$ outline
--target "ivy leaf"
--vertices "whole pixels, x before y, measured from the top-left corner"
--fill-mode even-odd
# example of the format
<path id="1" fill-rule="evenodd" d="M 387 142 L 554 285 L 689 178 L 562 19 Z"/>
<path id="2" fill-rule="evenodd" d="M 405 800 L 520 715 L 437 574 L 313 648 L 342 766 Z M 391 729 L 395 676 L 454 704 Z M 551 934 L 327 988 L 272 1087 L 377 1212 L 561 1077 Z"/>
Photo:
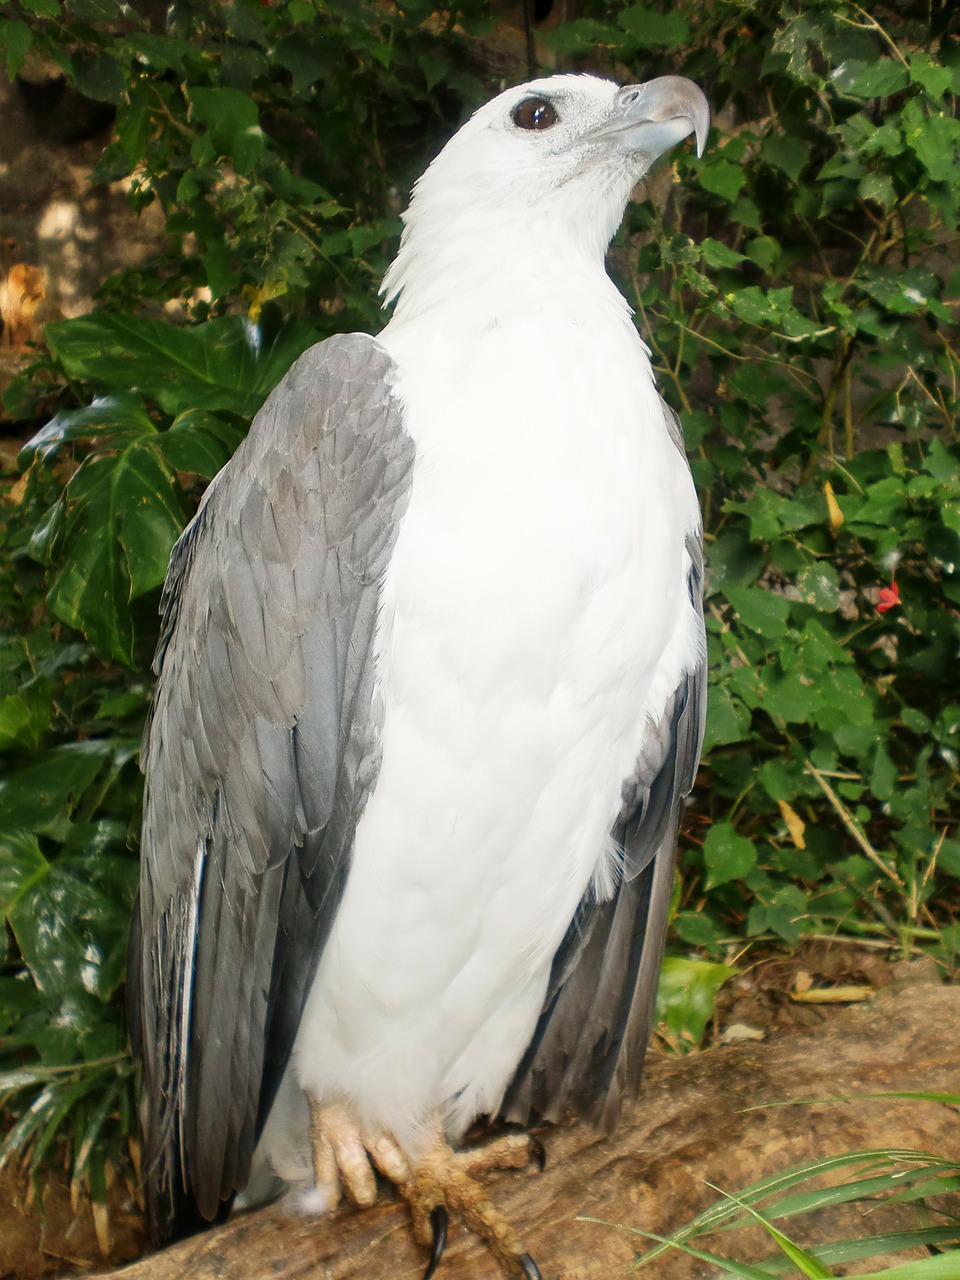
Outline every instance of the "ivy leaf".
<path id="1" fill-rule="evenodd" d="M 670 1034 L 682 1044 L 685 1040 L 691 1049 L 700 1043 L 713 1014 L 717 995 L 723 984 L 737 973 L 731 966 L 700 960 L 669 956 L 664 959 L 658 988 L 655 1021 L 665 1024 Z"/>
<path id="2" fill-rule="evenodd" d="M 708 831 L 703 850 L 707 873 L 705 886 L 708 890 L 734 880 L 742 880 L 757 863 L 757 850 L 752 842 L 737 834 L 734 827 L 728 823 L 715 823 Z"/>
<path id="3" fill-rule="evenodd" d="M 899 63 L 887 57 L 874 62 L 865 62 L 852 59 L 844 62 L 832 72 L 831 80 L 841 92 L 862 98 L 886 97 L 905 88 L 908 82 L 908 71 Z"/>
<path id="4" fill-rule="evenodd" d="M 683 44 L 689 37 L 689 25 L 681 13 L 675 11 L 661 12 L 651 6 L 640 4 L 631 7 L 618 14 L 617 21 L 624 30 L 637 39 L 643 48 L 657 46 L 673 48 Z"/>
<path id="5" fill-rule="evenodd" d="M 777 639 L 785 635 L 790 611 L 790 601 L 785 597 L 759 587 L 739 587 L 729 586 L 724 593 L 736 612 L 739 623 L 748 630 L 753 631 L 767 639 Z"/>
<path id="6" fill-rule="evenodd" d="M 881 801 L 887 801 L 893 796 L 898 780 L 898 772 L 886 749 L 881 742 L 877 749 L 869 781 L 870 789 L 874 796 Z"/>
<path id="7" fill-rule="evenodd" d="M 795 183 L 810 162 L 811 156 L 810 149 L 803 139 L 791 133 L 770 133 L 764 138 L 761 150 L 761 154 L 766 161 L 786 174 Z"/>
<path id="8" fill-rule="evenodd" d="M 231 157 L 238 174 L 248 174 L 265 149 L 265 137 L 260 126 L 257 105 L 248 93 L 236 88 L 223 87 L 211 88 L 194 86 L 189 90 L 194 117 L 208 128 L 209 137 L 217 154 Z"/>
<path id="9" fill-rule="evenodd" d="M 720 197 L 728 203 L 732 203 L 740 193 L 746 181 L 746 174 L 742 165 L 733 163 L 722 158 L 713 158 L 702 163 L 699 170 L 699 181 L 704 189 Z"/>
<path id="10" fill-rule="evenodd" d="M 790 944 L 798 941 L 803 932 L 803 923 L 808 911 L 807 896 L 797 885 L 790 884 L 782 887 L 767 901 L 758 900 L 753 903 L 748 914 L 747 930 L 754 935 L 771 930 Z"/>
<path id="11" fill-rule="evenodd" d="M 781 254 L 781 247 L 777 240 L 769 236 L 757 236 L 748 241 L 745 246 L 746 256 L 767 272 L 771 271 Z"/>
<path id="12" fill-rule="evenodd" d="M 731 743 L 742 742 L 748 738 L 751 718 L 749 709 L 723 683 L 712 686 L 708 702 L 704 747 L 705 755 L 717 747 Z"/>
<path id="13" fill-rule="evenodd" d="M 950 68 L 937 63 L 927 54 L 918 50 L 909 56 L 909 75 L 911 82 L 919 84 L 932 99 L 939 100 L 953 87 L 953 76 Z"/>
<path id="14" fill-rule="evenodd" d="M 719 241 L 707 236 L 700 244 L 700 252 L 705 265 L 715 269 L 720 269 L 736 267 L 745 260 L 745 256 Z"/>
<path id="15" fill-rule="evenodd" d="M 837 572 L 833 565 L 826 562 L 819 561 L 805 567 L 796 577 L 796 586 L 803 601 L 821 611 L 832 612 L 838 608 L 840 599 L 840 590 Z"/>

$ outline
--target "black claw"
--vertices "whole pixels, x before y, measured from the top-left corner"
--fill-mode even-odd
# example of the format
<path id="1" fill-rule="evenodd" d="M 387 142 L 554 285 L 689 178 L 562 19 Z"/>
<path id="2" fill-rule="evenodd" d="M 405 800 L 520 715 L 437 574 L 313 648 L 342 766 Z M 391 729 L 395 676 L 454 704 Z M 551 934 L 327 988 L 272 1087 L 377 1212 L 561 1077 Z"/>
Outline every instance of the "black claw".
<path id="1" fill-rule="evenodd" d="M 438 1204 L 430 1211 L 430 1219 L 433 1235 L 430 1259 L 422 1280 L 431 1280 L 441 1260 L 446 1244 L 448 1225 L 448 1216 L 446 1208 L 443 1204 Z"/>
<path id="2" fill-rule="evenodd" d="M 529 1151 L 530 1160 L 536 1164 L 540 1173 L 544 1171 L 547 1157 L 545 1148 L 540 1140 L 532 1135 L 528 1135 Z"/>
<path id="3" fill-rule="evenodd" d="M 528 1280 L 542 1280 L 541 1274 L 536 1264 L 528 1253 L 524 1253 L 518 1257 L 518 1263 L 523 1274 Z"/>

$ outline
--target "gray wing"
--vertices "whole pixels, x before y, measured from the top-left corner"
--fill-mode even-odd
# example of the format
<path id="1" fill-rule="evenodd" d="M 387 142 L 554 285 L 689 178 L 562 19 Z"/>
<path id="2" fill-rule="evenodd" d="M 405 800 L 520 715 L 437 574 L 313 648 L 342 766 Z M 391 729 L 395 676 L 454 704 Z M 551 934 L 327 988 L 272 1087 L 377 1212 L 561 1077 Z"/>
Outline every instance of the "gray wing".
<path id="1" fill-rule="evenodd" d="M 525 1124 L 534 1116 L 557 1121 L 567 1105 L 607 1131 L 615 1124 L 624 1095 L 636 1096 L 653 1021 L 657 985 L 662 958 L 673 882 L 677 829 L 684 801 L 694 783 L 702 743 L 707 688 L 705 654 L 693 670 L 687 672 L 668 702 L 660 723 L 652 728 L 633 776 L 624 783 L 622 811 L 611 835 L 624 850 L 623 876 L 613 898 L 599 903 L 587 892 L 554 959 L 547 997 L 533 1037 L 501 1106 L 505 1120 Z M 703 551 L 699 537 L 686 542 L 691 562 L 688 588 L 702 628 Z"/>
<path id="2" fill-rule="evenodd" d="M 143 1069 L 141 1112 L 148 1219 L 158 1243 L 216 1217 L 246 1180 L 254 1146 L 288 1057 L 315 967 L 341 897 L 357 821 L 378 770 L 371 653 L 380 583 L 408 497 L 413 448 L 389 389 L 395 366 L 373 338 L 353 334 L 328 340 L 303 354 L 265 404 L 230 464 L 217 477 L 173 553 L 162 603 L 162 632 L 155 665 L 159 680 L 141 755 L 146 776 L 141 885 L 131 938 L 128 994 L 132 1042 Z"/>

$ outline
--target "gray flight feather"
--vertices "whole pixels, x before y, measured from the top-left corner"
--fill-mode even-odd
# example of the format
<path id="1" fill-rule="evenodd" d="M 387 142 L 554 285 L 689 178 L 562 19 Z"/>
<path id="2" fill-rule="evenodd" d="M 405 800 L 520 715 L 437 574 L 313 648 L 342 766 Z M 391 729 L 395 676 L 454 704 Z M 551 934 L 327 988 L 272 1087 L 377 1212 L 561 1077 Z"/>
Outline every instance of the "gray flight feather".
<path id="1" fill-rule="evenodd" d="M 622 875 L 613 898 L 598 902 L 588 890 L 554 959 L 549 990 L 536 1030 L 501 1105 L 502 1118 L 525 1125 L 533 1115 L 557 1121 L 567 1104 L 608 1131 L 615 1124 L 624 1096 L 636 1096 L 651 1029 L 673 883 L 677 828 L 685 799 L 693 786 L 703 740 L 707 688 L 705 646 L 697 663 L 683 678 L 668 701 L 659 724 L 651 726 L 634 773 L 623 784 L 623 808 L 611 835 L 623 851 Z M 703 548 L 699 536 L 686 540 L 691 563 L 687 590 L 702 627 Z M 673 442 L 684 452 L 679 419 L 664 405 L 665 420 Z"/>
<path id="2" fill-rule="evenodd" d="M 154 668 L 160 677 L 141 756 L 146 777 L 141 885 L 130 945 L 131 1040 L 143 1066 L 142 1118 L 148 1218 L 158 1243 L 216 1216 L 247 1179 L 252 1152 L 289 1055 L 307 992 L 342 894 L 355 830 L 379 768 L 371 654 L 381 582 L 408 498 L 414 450 L 390 390 L 394 363 L 372 337 L 352 335 L 333 338 L 305 352 L 268 399 L 232 461 L 217 477 L 173 553 L 162 602 L 162 633 Z"/>

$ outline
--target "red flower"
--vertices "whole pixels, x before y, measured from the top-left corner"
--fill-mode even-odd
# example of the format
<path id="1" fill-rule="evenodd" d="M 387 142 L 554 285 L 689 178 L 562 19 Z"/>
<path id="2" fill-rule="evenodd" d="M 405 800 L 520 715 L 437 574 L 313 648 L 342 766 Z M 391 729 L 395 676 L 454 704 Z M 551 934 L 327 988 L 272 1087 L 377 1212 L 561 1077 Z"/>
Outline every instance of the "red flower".
<path id="1" fill-rule="evenodd" d="M 896 581 L 892 576 L 890 586 L 881 588 L 879 592 L 879 601 L 877 605 L 877 611 L 882 614 L 901 604 L 900 597 L 899 588 Z"/>

